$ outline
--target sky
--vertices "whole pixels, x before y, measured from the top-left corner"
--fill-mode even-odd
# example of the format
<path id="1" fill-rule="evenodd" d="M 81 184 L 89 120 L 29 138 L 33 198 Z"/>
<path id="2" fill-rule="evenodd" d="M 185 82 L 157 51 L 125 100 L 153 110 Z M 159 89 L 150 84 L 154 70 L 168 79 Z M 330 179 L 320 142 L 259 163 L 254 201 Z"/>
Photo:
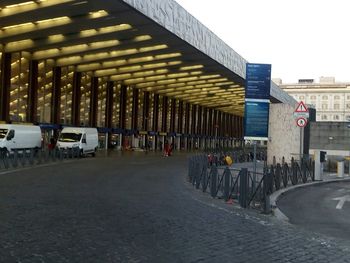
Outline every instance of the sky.
<path id="1" fill-rule="evenodd" d="M 327 77 L 331 76 L 340 82 L 350 82 L 350 18 L 349 14 L 350 6 L 350 1 L 345 0 L 221 0 L 176 0 L 176 1 L 250 63 L 263 63 L 272 64 L 272 78 L 281 78 L 284 83 L 295 83 L 300 79 L 313 79 L 317 82 L 321 76 Z"/>

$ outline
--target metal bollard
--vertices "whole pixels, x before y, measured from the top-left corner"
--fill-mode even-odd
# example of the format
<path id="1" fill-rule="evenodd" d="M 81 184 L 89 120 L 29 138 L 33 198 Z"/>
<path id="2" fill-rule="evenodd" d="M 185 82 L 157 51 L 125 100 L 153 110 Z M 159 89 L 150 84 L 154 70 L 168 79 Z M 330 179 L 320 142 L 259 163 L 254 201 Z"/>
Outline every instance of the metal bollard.
<path id="1" fill-rule="evenodd" d="M 224 173 L 224 197 L 225 201 L 228 201 L 229 200 L 229 196 L 230 186 L 231 173 L 228 167 L 226 167 Z"/>
<path id="2" fill-rule="evenodd" d="M 240 187 L 239 196 L 239 203 L 242 208 L 246 208 L 247 206 L 248 196 L 249 188 L 248 173 L 248 169 L 246 168 L 242 168 L 239 174 L 240 178 L 240 184 L 239 189 Z"/>
<path id="3" fill-rule="evenodd" d="M 210 185 L 210 191 L 211 195 L 213 198 L 216 197 L 217 191 L 217 183 L 218 171 L 216 166 L 212 166 L 211 170 L 210 171 L 211 182 Z"/>

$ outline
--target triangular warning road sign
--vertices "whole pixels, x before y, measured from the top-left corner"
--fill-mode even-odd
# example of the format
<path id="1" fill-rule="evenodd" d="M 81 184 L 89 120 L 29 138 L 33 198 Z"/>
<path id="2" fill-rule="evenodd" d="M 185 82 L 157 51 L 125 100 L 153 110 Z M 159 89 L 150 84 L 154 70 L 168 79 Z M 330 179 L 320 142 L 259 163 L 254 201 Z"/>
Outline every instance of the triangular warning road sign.
<path id="1" fill-rule="evenodd" d="M 303 102 L 304 101 L 300 101 L 300 102 L 297 107 L 295 111 L 296 112 L 308 112 L 308 108 L 306 106 Z"/>

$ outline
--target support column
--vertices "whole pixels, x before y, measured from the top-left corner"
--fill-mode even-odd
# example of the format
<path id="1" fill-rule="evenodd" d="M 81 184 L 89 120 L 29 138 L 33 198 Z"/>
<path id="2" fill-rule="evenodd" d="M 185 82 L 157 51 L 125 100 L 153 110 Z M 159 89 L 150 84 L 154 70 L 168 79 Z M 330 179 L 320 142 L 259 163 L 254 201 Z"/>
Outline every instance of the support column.
<path id="1" fill-rule="evenodd" d="M 158 94 L 154 94 L 153 109 L 153 117 L 152 130 L 156 132 L 157 130 L 158 132 L 158 128 L 159 112 L 159 96 Z"/>
<path id="2" fill-rule="evenodd" d="M 105 127 L 110 128 L 112 128 L 112 124 L 113 106 L 113 94 L 114 82 L 112 81 L 108 81 L 107 84 L 106 96 L 105 113 Z M 110 148 L 111 146 L 112 133 L 108 131 L 107 148 Z"/>
<path id="3" fill-rule="evenodd" d="M 121 129 L 125 129 L 126 127 L 126 116 L 127 92 L 127 86 L 122 85 L 121 87 L 120 94 L 120 102 L 119 119 L 119 126 Z"/>
<path id="4" fill-rule="evenodd" d="M 51 107 L 51 119 L 50 117 L 51 122 L 55 124 L 59 124 L 60 122 L 60 115 L 61 111 L 60 107 L 61 95 L 61 80 L 62 74 L 61 67 L 55 67 L 51 70 L 53 70 L 52 85 Z"/>
<path id="5" fill-rule="evenodd" d="M 142 126 L 142 130 L 147 131 L 148 131 L 149 127 L 148 123 L 149 115 L 149 109 L 150 103 L 149 96 L 150 96 L 149 92 L 144 92 L 143 109 Z"/>
<path id="6" fill-rule="evenodd" d="M 159 94 L 154 94 L 153 107 L 153 117 L 152 130 L 155 132 L 159 131 L 158 130 L 159 111 Z M 155 136 L 154 141 L 155 148 L 157 151 L 158 147 L 158 136 Z"/>
<path id="7" fill-rule="evenodd" d="M 188 103 L 186 103 L 185 116 L 185 122 L 184 126 L 185 130 L 185 133 L 188 134 L 190 133 L 190 126 L 189 128 L 190 124 L 189 126 L 190 122 L 190 104 Z"/>
<path id="8" fill-rule="evenodd" d="M 133 90 L 133 97 L 132 102 L 133 100 L 132 111 L 132 122 L 131 129 L 136 130 L 138 130 L 138 111 L 139 101 L 138 103 L 139 97 L 139 90 L 135 88 Z"/>
<path id="9" fill-rule="evenodd" d="M 168 109 L 168 97 L 164 96 L 163 95 L 162 106 L 162 119 L 161 130 L 162 132 L 166 132 L 167 130 L 167 125 Z"/>
<path id="10" fill-rule="evenodd" d="M 72 124 L 75 126 L 80 126 L 80 113 L 81 93 L 81 80 L 82 76 L 81 72 L 74 72 L 73 77 L 72 97 L 72 114 L 71 118 L 72 120 Z"/>
<path id="11" fill-rule="evenodd" d="M 38 61 L 32 59 L 29 63 L 29 71 L 28 75 L 29 75 L 28 81 L 27 100 L 26 121 L 32 123 L 38 122 L 37 121 L 37 116 L 38 86 Z M 51 112 L 53 105 L 51 100 L 51 102 Z M 51 122 L 53 119 L 51 115 L 51 117 Z M 52 96 L 53 98 L 53 93 Z"/>
<path id="12" fill-rule="evenodd" d="M 2 53 L 1 65 L 0 88 L 0 121 L 4 121 L 9 122 L 10 120 L 9 112 L 10 96 L 11 74 L 11 54 L 9 53 Z"/>
<path id="13" fill-rule="evenodd" d="M 95 127 L 97 126 L 97 122 L 98 104 L 98 77 L 92 77 L 91 82 L 90 100 L 89 117 L 89 124 L 91 127 Z"/>
<path id="14" fill-rule="evenodd" d="M 196 134 L 197 128 L 196 130 L 197 126 L 196 128 L 197 124 L 196 126 L 197 122 L 196 124 L 197 118 L 197 105 L 192 105 L 192 115 L 191 113 L 192 118 L 190 119 L 192 119 L 191 126 L 191 134 L 194 134 L 192 135 Z"/>
<path id="15" fill-rule="evenodd" d="M 112 81 L 108 81 L 107 84 L 106 96 L 105 113 L 105 127 L 110 128 L 112 127 L 112 123 L 113 107 L 113 94 L 114 82 Z"/>
<path id="16" fill-rule="evenodd" d="M 178 128 L 176 132 L 181 133 L 183 133 L 183 118 L 184 120 L 183 115 L 183 101 L 179 101 L 178 116 L 178 123 L 177 128 Z"/>
<path id="17" fill-rule="evenodd" d="M 203 133 L 202 124 L 203 117 L 202 119 L 202 110 L 203 110 L 201 106 L 198 106 L 198 116 L 197 127 L 197 131 L 196 133 L 200 135 L 204 134 Z"/>
<path id="18" fill-rule="evenodd" d="M 170 122 L 170 132 L 174 133 L 175 132 L 175 128 L 176 114 L 176 99 L 172 99 L 171 101 L 171 105 Z"/>

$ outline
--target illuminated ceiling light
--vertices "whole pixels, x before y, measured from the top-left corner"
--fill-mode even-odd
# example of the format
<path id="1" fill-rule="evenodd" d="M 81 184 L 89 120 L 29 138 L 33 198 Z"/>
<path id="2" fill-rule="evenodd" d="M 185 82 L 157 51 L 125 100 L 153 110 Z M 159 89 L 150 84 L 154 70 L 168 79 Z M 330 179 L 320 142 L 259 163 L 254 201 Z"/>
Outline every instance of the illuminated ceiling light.
<path id="1" fill-rule="evenodd" d="M 139 48 L 139 52 L 146 52 L 158 50 L 164 49 L 168 48 L 168 46 L 164 44 L 160 45 L 158 45 L 146 47 Z"/>
<path id="2" fill-rule="evenodd" d="M 55 23 L 59 21 L 70 20 L 70 18 L 66 16 L 62 16 L 62 17 L 51 18 L 49 19 L 41 20 L 34 22 L 37 24 L 51 23 Z"/>
<path id="3" fill-rule="evenodd" d="M 93 19 L 100 18 L 106 16 L 108 16 L 108 12 L 104 10 L 100 10 L 95 12 L 90 12 L 89 14 L 89 18 Z"/>
<path id="4" fill-rule="evenodd" d="M 56 35 L 52 35 L 48 36 L 48 41 L 51 43 L 60 42 L 64 41 L 65 37 L 63 34 L 54 34 Z"/>
<path id="5" fill-rule="evenodd" d="M 29 1 L 20 3 L 16 4 L 10 5 L 5 6 L 5 8 L 12 8 L 19 7 L 31 4 L 33 4 L 36 2 L 32 1 Z"/>
<path id="6" fill-rule="evenodd" d="M 34 26 L 34 23 L 30 22 L 26 22 L 28 23 L 25 23 L 13 25 L 2 27 L 1 30 L 7 30 L 15 28 L 22 27 Z"/>
<path id="7" fill-rule="evenodd" d="M 149 35 L 139 35 L 141 36 L 136 36 L 134 39 L 135 42 L 139 42 L 149 40 L 153 38 Z"/>
<path id="8" fill-rule="evenodd" d="M 166 80 L 163 80 L 157 81 L 157 85 L 158 84 L 162 85 L 169 84 L 176 82 L 176 80 L 174 79 L 170 79 Z"/>
<path id="9" fill-rule="evenodd" d="M 126 78 L 130 78 L 131 76 L 131 74 L 121 74 L 119 75 L 115 75 L 110 77 L 110 80 L 116 81 L 118 80 L 122 80 Z"/>
<path id="10" fill-rule="evenodd" d="M 205 67 L 202 65 L 192 65 L 194 66 L 190 66 L 180 67 L 180 70 L 183 71 L 197 69 Z"/>
<path id="11" fill-rule="evenodd" d="M 202 71 L 194 71 L 189 73 L 191 74 L 189 75 L 199 75 L 203 73 Z"/>
<path id="12" fill-rule="evenodd" d="M 205 76 L 200 76 L 200 79 L 207 79 L 220 77 L 220 75 L 203 75 Z"/>
<path id="13" fill-rule="evenodd" d="M 196 80 L 199 78 L 197 77 L 190 77 L 186 78 L 180 78 L 177 80 L 182 81 L 186 81 L 184 82 Z"/>
<path id="14" fill-rule="evenodd" d="M 207 80 L 208 83 L 212 83 L 217 82 L 226 81 L 229 79 L 225 78 L 219 78 L 217 79 L 211 79 Z"/>
<path id="15" fill-rule="evenodd" d="M 164 59 L 178 57 L 182 55 L 181 53 L 170 53 L 168 54 L 164 54 L 156 55 L 155 58 L 158 59 Z"/>
<path id="16" fill-rule="evenodd" d="M 15 49 L 22 48 L 29 46 L 33 46 L 34 45 L 34 41 L 30 39 L 25 39 L 27 40 L 23 40 L 14 42 L 10 42 L 5 45 L 5 50 L 6 52 L 10 52 Z"/>
<path id="17" fill-rule="evenodd" d="M 188 76 L 190 74 L 186 73 L 172 73 L 174 74 L 169 74 L 168 77 L 172 78 L 176 78 Z"/>

